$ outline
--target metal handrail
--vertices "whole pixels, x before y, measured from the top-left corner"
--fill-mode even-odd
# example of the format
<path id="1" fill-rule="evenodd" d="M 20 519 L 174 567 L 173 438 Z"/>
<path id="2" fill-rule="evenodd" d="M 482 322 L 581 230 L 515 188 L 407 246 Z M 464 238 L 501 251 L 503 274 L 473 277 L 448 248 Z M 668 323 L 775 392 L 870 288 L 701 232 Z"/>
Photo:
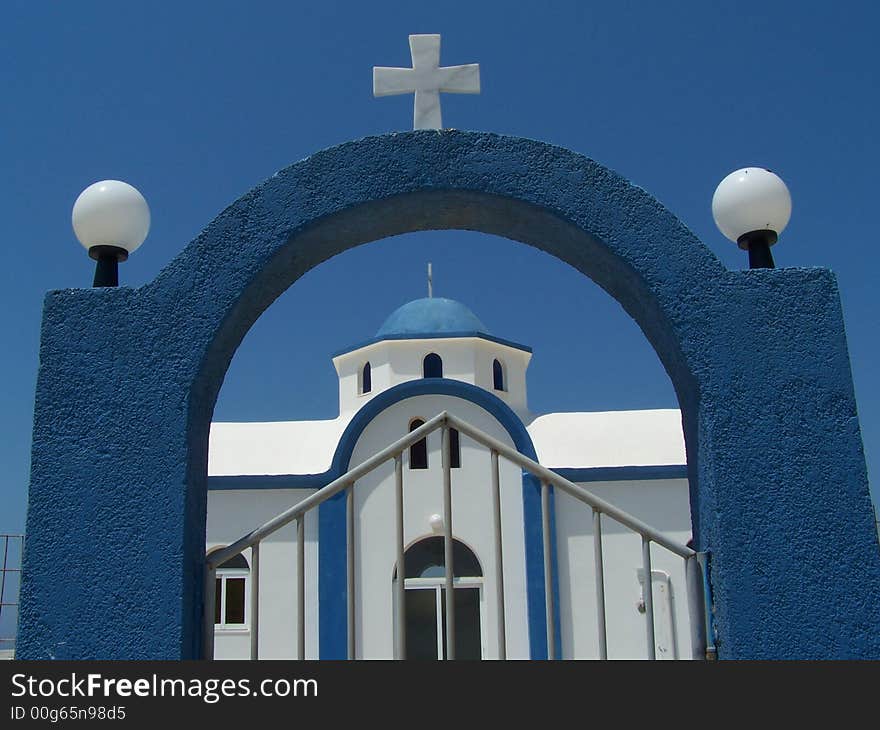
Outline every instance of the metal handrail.
<path id="1" fill-rule="evenodd" d="M 206 559 L 204 619 L 204 652 L 207 659 L 213 656 L 214 625 L 213 614 L 216 569 L 226 561 L 248 549 L 252 549 L 251 590 L 251 659 L 257 659 L 258 616 L 259 542 L 292 522 L 297 521 L 298 565 L 298 658 L 304 658 L 304 515 L 342 491 L 347 490 L 348 519 L 347 556 L 349 657 L 354 659 L 354 604 L 352 495 L 355 483 L 387 461 L 395 461 L 398 564 L 403 553 L 402 506 L 402 453 L 437 429 L 443 429 L 442 463 L 443 471 L 444 530 L 447 583 L 451 583 L 452 523 L 451 478 L 448 454 L 449 429 L 453 428 L 489 449 L 492 457 L 493 488 L 496 534 L 496 555 L 501 555 L 500 502 L 498 495 L 498 457 L 502 456 L 539 479 L 541 486 L 548 658 L 555 658 L 555 627 L 550 552 L 549 487 L 555 487 L 592 508 L 593 518 L 597 595 L 599 607 L 599 646 L 601 658 L 607 658 L 601 534 L 601 515 L 607 516 L 641 536 L 643 565 L 646 576 L 651 576 L 650 543 L 655 543 L 685 560 L 685 573 L 691 620 L 693 656 L 700 659 L 706 656 L 707 621 L 698 620 L 708 615 L 705 591 L 705 555 L 666 537 L 654 528 L 451 414 L 444 411 L 368 459 L 230 545 L 212 552 Z M 652 581 L 645 580 L 646 633 L 650 658 L 655 658 Z M 447 585 L 446 610 L 447 658 L 454 658 L 455 614 L 451 585 Z M 396 581 L 395 596 L 399 616 L 403 616 L 403 581 Z M 504 623 L 503 578 L 499 575 L 496 590 L 500 598 L 501 623 Z M 398 629 L 396 639 L 401 656 L 405 656 L 405 636 Z M 501 658 L 506 655 L 504 628 L 499 630 Z"/>
<path id="2" fill-rule="evenodd" d="M 448 424 L 471 438 L 515 463 L 541 480 L 561 489 L 567 493 L 634 531 L 683 558 L 696 557 L 696 552 L 690 548 L 669 539 L 649 525 L 621 510 L 615 506 L 525 456 L 513 448 L 471 426 L 457 417 L 447 413 L 446 418 Z"/>
<path id="3" fill-rule="evenodd" d="M 254 560 L 259 542 L 293 522 L 297 521 L 298 565 L 298 659 L 304 659 L 304 515 L 313 509 L 345 489 L 350 488 L 360 479 L 391 459 L 399 459 L 404 451 L 437 429 L 445 426 L 447 414 L 443 412 L 330 483 L 228 546 L 212 552 L 206 559 L 206 565 L 203 602 L 203 654 L 205 658 L 213 658 L 214 627 L 215 578 L 217 568 L 231 558 L 250 548 L 252 552 L 252 562 L 257 565 L 251 569 L 251 593 L 253 597 L 258 591 L 258 562 Z M 348 607 L 349 655 L 353 656 L 354 615 L 353 606 L 353 561 L 349 556 L 348 563 L 349 603 Z M 252 597 L 251 606 L 251 659 L 257 659 L 258 613 L 253 609 L 258 608 L 257 601 Z M 353 544 L 348 540 L 347 552 L 350 557 L 353 552 Z M 403 474 L 398 467 L 399 480 Z"/>
<path id="4" fill-rule="evenodd" d="M 545 574 L 545 590 L 548 657 L 554 658 L 555 641 L 550 571 L 552 566 L 549 556 L 549 535 L 548 484 L 558 488 L 592 508 L 594 517 L 597 584 L 597 602 L 599 606 L 599 638 L 600 658 L 607 658 L 607 645 L 604 598 L 604 581 L 598 584 L 603 573 L 601 537 L 601 515 L 605 515 L 642 536 L 643 569 L 647 577 L 651 575 L 650 543 L 653 542 L 684 559 L 691 629 L 692 655 L 694 659 L 705 659 L 707 654 L 708 619 L 703 619 L 707 602 L 705 593 L 704 562 L 700 562 L 696 551 L 667 537 L 646 523 L 632 516 L 589 491 L 573 483 L 496 439 L 482 432 L 454 415 L 446 413 L 446 424 L 501 455 L 535 476 L 541 481 Z M 656 659 L 653 618 L 653 587 L 650 580 L 646 580 L 645 591 L 647 645 L 650 659 Z"/>

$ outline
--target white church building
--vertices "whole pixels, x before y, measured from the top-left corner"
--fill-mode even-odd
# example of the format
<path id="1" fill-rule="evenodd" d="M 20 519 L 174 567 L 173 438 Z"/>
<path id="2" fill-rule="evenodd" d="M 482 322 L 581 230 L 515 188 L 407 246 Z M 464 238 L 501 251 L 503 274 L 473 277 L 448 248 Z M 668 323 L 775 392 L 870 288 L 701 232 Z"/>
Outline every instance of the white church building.
<path id="1" fill-rule="evenodd" d="M 527 370 L 533 353 L 528 346 L 496 336 L 463 304 L 449 299 L 427 298 L 408 302 L 392 313 L 371 339 L 336 353 L 332 358 L 339 381 L 339 415 L 333 420 L 212 424 L 210 433 L 207 556 L 236 543 L 238 553 L 208 573 L 207 594 L 214 608 L 213 656 L 217 658 L 456 658 L 687 658 L 703 655 L 700 636 L 705 617 L 694 597 L 702 591 L 688 543 L 691 533 L 685 449 L 679 410 L 531 413 L 528 405 Z M 390 457 L 380 453 L 439 416 L 450 419 Z M 343 478 L 379 453 L 375 468 Z M 449 607 L 453 615 L 453 640 L 446 635 Z M 401 587 L 396 568 L 402 554 L 405 576 Z M 336 492 L 326 500 L 319 491 L 330 484 Z M 444 569 L 451 555 L 452 576 Z"/>

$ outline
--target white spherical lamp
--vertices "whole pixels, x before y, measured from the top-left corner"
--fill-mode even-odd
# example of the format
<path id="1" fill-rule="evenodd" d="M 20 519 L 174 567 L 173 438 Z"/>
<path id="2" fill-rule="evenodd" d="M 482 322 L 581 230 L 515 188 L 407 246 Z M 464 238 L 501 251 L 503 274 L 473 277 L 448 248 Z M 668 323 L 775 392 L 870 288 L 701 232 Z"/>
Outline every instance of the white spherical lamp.
<path id="1" fill-rule="evenodd" d="M 89 185 L 76 199 L 72 212 L 72 225 L 77 238 L 88 251 L 90 256 L 98 262 L 94 286 L 116 286 L 118 282 L 118 262 L 123 261 L 143 243 L 149 231 L 151 219 L 149 207 L 143 195 L 130 184 L 116 180 L 105 180 Z"/>
<path id="2" fill-rule="evenodd" d="M 756 167 L 747 167 L 735 171 L 726 176 L 717 187 L 712 200 L 712 212 L 716 225 L 725 237 L 735 242 L 743 249 L 749 251 L 751 268 L 773 268 L 773 262 L 769 250 L 789 222 L 792 207 L 791 196 L 785 183 L 771 171 Z"/>

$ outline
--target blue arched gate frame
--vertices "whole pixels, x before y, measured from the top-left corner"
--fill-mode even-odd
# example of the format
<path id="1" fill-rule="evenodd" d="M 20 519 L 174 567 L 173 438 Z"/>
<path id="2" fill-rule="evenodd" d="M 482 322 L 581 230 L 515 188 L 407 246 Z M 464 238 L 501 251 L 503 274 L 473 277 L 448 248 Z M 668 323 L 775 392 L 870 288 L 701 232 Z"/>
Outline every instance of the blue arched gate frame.
<path id="1" fill-rule="evenodd" d="M 537 246 L 578 269 L 612 295 L 643 329 L 673 382 L 683 414 L 696 548 L 712 555 L 711 579 L 720 657 L 880 657 L 880 602 L 864 597 L 880 595 L 880 565 L 839 296 L 833 274 L 823 268 L 729 271 L 657 200 L 591 159 L 545 143 L 484 133 L 423 131 L 366 138 L 320 152 L 276 174 L 223 211 L 154 281 L 140 288 L 50 291 L 45 300 L 36 403 L 18 649 L 19 658 L 44 658 L 62 645 L 68 658 L 191 658 L 199 656 L 209 423 L 217 394 L 231 358 L 248 329 L 272 301 L 314 265 L 357 245 L 408 231 L 468 228 Z M 571 311 L 571 326 L 588 320 L 588 313 Z"/>

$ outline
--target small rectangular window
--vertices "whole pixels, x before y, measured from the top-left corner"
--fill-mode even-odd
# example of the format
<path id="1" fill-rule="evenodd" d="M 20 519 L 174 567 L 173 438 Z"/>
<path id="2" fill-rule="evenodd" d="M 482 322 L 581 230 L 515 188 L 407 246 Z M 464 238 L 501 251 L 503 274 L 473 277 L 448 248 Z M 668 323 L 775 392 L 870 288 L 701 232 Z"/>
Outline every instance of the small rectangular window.
<path id="1" fill-rule="evenodd" d="M 482 655 L 480 616 L 480 592 L 478 588 L 454 588 L 455 618 L 455 659 L 460 660 L 480 660 Z M 446 659 L 446 617 L 445 588 L 440 588 L 441 598 L 441 609 L 440 624 L 442 632 L 442 658 Z"/>
<path id="2" fill-rule="evenodd" d="M 426 439 L 422 439 L 410 447 L 409 454 L 409 469 L 428 469 L 428 460 L 427 443 Z M 421 419 L 414 419 L 410 424 L 409 430 L 411 432 L 425 424 Z"/>
<path id="3" fill-rule="evenodd" d="M 449 428 L 449 462 L 451 468 L 460 468 L 461 464 L 460 444 L 459 433 L 455 428 Z"/>
<path id="4" fill-rule="evenodd" d="M 438 660 L 438 642 L 437 635 L 438 625 L 436 607 L 436 589 L 405 590 L 405 607 L 406 659 L 415 660 Z"/>
<path id="5" fill-rule="evenodd" d="M 244 624 L 245 598 L 245 578 L 226 578 L 226 599 L 225 603 L 226 609 L 225 624 Z"/>
<path id="6" fill-rule="evenodd" d="M 413 445 L 410 450 L 410 456 L 409 469 L 428 469 L 427 443 L 425 439 L 422 440 Z"/>

